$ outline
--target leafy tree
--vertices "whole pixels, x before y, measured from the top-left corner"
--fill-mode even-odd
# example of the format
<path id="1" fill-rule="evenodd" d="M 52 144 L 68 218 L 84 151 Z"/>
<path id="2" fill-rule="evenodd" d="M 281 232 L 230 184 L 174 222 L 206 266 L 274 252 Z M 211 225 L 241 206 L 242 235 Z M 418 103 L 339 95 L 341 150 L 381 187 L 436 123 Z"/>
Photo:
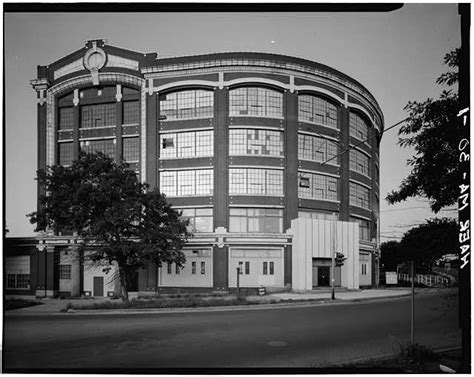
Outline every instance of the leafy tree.
<path id="1" fill-rule="evenodd" d="M 436 213 L 444 207 L 456 204 L 459 191 L 458 183 L 460 175 L 457 147 L 462 126 L 457 116 L 459 109 L 459 99 L 457 94 L 451 90 L 444 90 L 438 99 L 434 100 L 430 98 L 423 102 L 411 101 L 404 108 L 410 113 L 407 122 L 399 131 L 399 144 L 403 147 L 413 147 L 416 153 L 414 157 L 408 160 L 408 165 L 413 167 L 411 172 L 402 182 L 398 190 L 391 191 L 385 199 L 391 204 L 403 201 L 410 197 L 419 196 L 428 198 L 431 202 L 431 209 Z M 452 86 L 458 82 L 458 70 L 452 70 L 443 74 L 437 79 L 437 83 Z M 459 48 L 445 55 L 444 62 L 450 67 L 456 69 L 459 65 Z"/>
<path id="2" fill-rule="evenodd" d="M 405 262 L 410 260 L 414 260 L 417 272 L 431 272 L 435 261 L 443 255 L 457 252 L 459 227 L 457 221 L 453 219 L 446 218 L 436 219 L 427 220 L 426 223 L 418 226 L 407 231 L 400 242 L 399 248 L 399 260 Z"/>
<path id="3" fill-rule="evenodd" d="M 126 163 L 118 163 L 102 153 L 95 154 L 82 154 L 70 167 L 52 166 L 37 172 L 37 179 L 48 194 L 40 196 L 38 210 L 28 215 L 32 224 L 36 224 L 36 231 L 69 232 L 75 232 L 82 241 L 80 248 L 91 261 L 105 264 L 109 270 L 116 262 L 120 282 L 122 299 L 128 302 L 128 289 L 137 269 L 151 262 L 161 266 L 163 262 L 176 263 L 180 268 L 185 262 L 185 257 L 181 250 L 188 238 L 187 221 L 182 220 L 179 213 L 172 208 L 164 196 L 156 189 L 150 192 L 148 184 L 140 183 L 135 172 L 128 169 Z"/>
<path id="4" fill-rule="evenodd" d="M 399 263 L 401 263 L 400 254 L 400 243 L 397 241 L 388 241 L 380 244 L 381 258 L 381 263 L 385 271 L 395 271 Z"/>
<path id="5" fill-rule="evenodd" d="M 418 273 L 425 272 L 430 273 L 434 264 L 437 259 L 446 254 L 455 253 L 457 249 L 458 235 L 458 225 L 456 220 L 447 218 L 436 219 L 427 220 L 426 223 L 413 228 L 407 231 L 403 236 L 401 241 L 390 241 L 382 243 L 380 247 L 381 251 L 381 261 L 385 271 L 395 271 L 398 265 L 405 264 L 412 260 L 415 262 L 415 268 Z"/>

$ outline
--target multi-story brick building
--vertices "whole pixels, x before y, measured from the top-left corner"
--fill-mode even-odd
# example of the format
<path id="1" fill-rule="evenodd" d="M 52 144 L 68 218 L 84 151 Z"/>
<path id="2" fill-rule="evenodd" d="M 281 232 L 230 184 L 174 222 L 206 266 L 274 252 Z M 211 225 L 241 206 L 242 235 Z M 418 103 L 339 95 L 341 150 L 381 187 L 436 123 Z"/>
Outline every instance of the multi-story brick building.
<path id="1" fill-rule="evenodd" d="M 331 251 L 340 250 L 347 254 L 348 264 L 336 270 L 336 284 L 352 288 L 373 285 L 377 279 L 379 200 L 379 147 L 383 125 L 383 115 L 376 101 L 366 88 L 350 77 L 325 65 L 294 57 L 264 53 L 236 52 L 159 59 L 155 53 L 145 54 L 110 46 L 103 39 L 86 42 L 85 47 L 47 66 L 38 66 L 38 77 L 31 82 L 38 99 L 38 168 L 56 164 L 68 165 L 83 151 L 101 151 L 117 159 L 123 157 L 145 182 L 160 188 L 174 206 L 190 219 L 194 235 L 185 250 L 187 261 L 182 271 L 171 265 L 158 269 L 154 266 L 138 271 L 135 291 L 154 291 L 156 287 L 225 290 L 236 286 L 236 267 L 242 266 L 240 286 L 306 289 L 330 284 Z M 40 295 L 73 294 L 106 295 L 114 289 L 100 268 L 81 266 L 74 254 L 74 239 L 65 236 L 41 235 L 36 248 L 31 251 L 30 290 Z"/>

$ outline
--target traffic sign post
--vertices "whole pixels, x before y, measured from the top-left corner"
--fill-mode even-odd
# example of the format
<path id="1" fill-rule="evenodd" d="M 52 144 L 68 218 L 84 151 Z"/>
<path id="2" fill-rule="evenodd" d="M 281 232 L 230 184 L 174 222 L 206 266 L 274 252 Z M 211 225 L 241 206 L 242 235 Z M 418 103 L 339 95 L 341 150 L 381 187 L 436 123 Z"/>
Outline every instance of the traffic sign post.
<path id="1" fill-rule="evenodd" d="M 240 297 L 240 280 L 241 268 L 240 266 L 236 268 L 237 272 L 237 296 Z"/>

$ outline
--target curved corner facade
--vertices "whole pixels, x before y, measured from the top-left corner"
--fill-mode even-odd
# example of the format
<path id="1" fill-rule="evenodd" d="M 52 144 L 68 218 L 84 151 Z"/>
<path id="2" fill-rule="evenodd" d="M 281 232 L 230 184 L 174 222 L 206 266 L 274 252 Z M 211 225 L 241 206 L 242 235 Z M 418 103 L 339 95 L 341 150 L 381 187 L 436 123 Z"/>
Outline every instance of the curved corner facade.
<path id="1" fill-rule="evenodd" d="M 357 255 L 351 273 L 358 274 L 358 286 L 376 285 L 378 268 L 379 178 L 379 148 L 384 118 L 376 101 L 366 88 L 348 76 L 329 67 L 302 59 L 273 54 L 241 52 L 157 59 L 156 54 L 144 54 L 107 45 L 103 40 L 88 41 L 85 47 L 48 66 L 39 66 L 37 79 L 31 81 L 38 98 L 38 168 L 55 164 L 69 165 L 81 151 L 102 151 L 117 159 L 123 157 L 139 175 L 141 180 L 159 188 L 173 205 L 189 218 L 194 235 L 185 250 L 187 261 L 183 270 L 169 264 L 159 268 L 152 265 L 137 272 L 135 291 L 181 288 L 220 291 L 236 287 L 238 266 L 242 272 L 238 279 L 241 287 L 278 289 L 292 287 L 303 273 L 298 267 L 301 263 L 311 287 L 329 286 L 332 277 L 338 285 L 347 286 L 345 267 L 336 267 L 336 276 L 332 276 L 330 250 L 353 239 Z M 56 279 L 38 275 L 35 288 L 52 294 L 105 296 L 115 289 L 101 272 L 67 261 L 72 249 L 69 237 L 44 236 L 39 239 L 37 260 L 43 258 L 52 270 L 71 271 Z M 301 252 L 296 245 L 311 237 L 319 252 L 314 252 L 302 263 L 295 254 Z M 351 234 L 335 231 L 336 241 L 323 235 L 342 227 Z M 57 257 L 47 259 L 51 252 Z"/>

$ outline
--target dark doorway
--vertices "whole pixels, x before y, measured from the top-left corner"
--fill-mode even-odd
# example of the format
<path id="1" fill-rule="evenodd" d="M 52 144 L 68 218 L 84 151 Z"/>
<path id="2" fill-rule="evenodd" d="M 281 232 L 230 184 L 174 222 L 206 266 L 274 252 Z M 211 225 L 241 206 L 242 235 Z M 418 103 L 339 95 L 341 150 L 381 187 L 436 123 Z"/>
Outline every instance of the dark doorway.
<path id="1" fill-rule="evenodd" d="M 329 286 L 330 284 L 330 267 L 328 266 L 318 266 L 318 286 Z"/>
<path id="2" fill-rule="evenodd" d="M 93 280 L 93 296 L 96 297 L 103 297 L 104 295 L 104 278 L 102 277 L 94 277 Z"/>

